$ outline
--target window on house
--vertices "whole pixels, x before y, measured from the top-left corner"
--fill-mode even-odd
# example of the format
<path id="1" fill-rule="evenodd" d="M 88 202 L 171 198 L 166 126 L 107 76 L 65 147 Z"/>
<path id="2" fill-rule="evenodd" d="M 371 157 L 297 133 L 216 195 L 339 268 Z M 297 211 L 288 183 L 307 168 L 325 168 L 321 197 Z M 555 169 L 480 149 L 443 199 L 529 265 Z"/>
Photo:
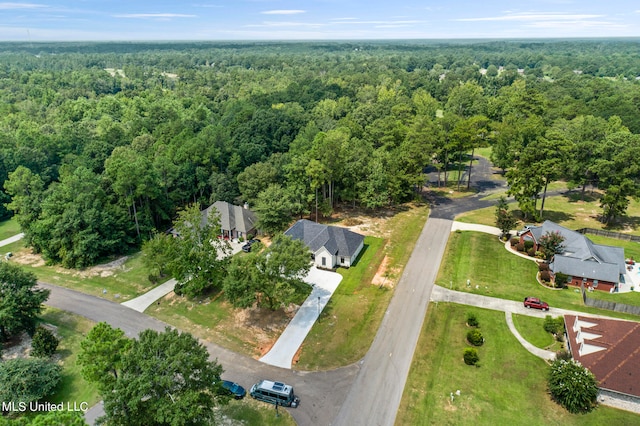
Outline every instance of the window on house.
<path id="1" fill-rule="evenodd" d="M 345 258 L 343 257 L 340 258 L 340 263 L 343 264 L 345 264 Z"/>
<path id="2" fill-rule="evenodd" d="M 326 259 L 327 258 L 323 257 L 321 259 L 322 266 L 326 266 Z"/>

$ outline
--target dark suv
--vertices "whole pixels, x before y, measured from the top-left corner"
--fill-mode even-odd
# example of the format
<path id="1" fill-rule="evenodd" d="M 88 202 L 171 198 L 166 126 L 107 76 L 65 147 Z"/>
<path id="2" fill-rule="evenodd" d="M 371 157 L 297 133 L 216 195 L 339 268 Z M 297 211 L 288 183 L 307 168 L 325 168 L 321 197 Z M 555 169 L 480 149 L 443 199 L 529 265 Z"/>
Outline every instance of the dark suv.
<path id="1" fill-rule="evenodd" d="M 248 241 L 242 246 L 242 250 L 247 253 L 251 251 L 251 249 L 252 245 L 256 243 L 260 243 L 260 240 L 258 239 L 252 239 Z"/>
<path id="2" fill-rule="evenodd" d="M 524 307 L 527 308 L 533 308 L 540 309 L 546 311 L 550 310 L 549 309 L 549 305 L 545 302 L 540 300 L 540 299 L 532 297 L 526 297 L 524 300 Z"/>

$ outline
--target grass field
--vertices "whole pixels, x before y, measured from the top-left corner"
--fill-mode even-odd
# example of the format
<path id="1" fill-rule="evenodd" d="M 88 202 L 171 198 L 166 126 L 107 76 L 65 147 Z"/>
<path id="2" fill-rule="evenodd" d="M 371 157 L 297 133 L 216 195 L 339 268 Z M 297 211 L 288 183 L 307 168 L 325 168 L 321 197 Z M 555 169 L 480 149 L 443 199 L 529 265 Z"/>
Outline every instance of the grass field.
<path id="1" fill-rule="evenodd" d="M 87 402 L 90 407 L 99 401 L 97 389 L 82 378 L 80 366 L 76 362 L 78 353 L 80 349 L 80 343 L 93 326 L 93 322 L 83 317 L 53 308 L 47 307 L 41 317 L 43 322 L 51 324 L 57 327 L 57 333 L 60 343 L 55 356 L 63 367 L 62 379 L 55 394 L 49 401 L 53 403 L 68 402 L 77 402 L 78 406 L 83 402 Z"/>
<path id="2" fill-rule="evenodd" d="M 95 267 L 81 270 L 67 269 L 55 265 L 51 266 L 43 264 L 40 257 L 31 255 L 31 249 L 25 248 L 22 240 L 2 248 L 4 253 L 10 251 L 14 253 L 13 261 L 19 264 L 23 269 L 33 272 L 37 277 L 41 281 L 73 289 L 85 293 L 119 302 L 131 299 L 148 291 L 155 286 L 148 279 L 148 271 L 142 262 L 142 254 L 138 252 L 126 258 L 121 264 L 109 265 L 99 265 Z"/>
<path id="3" fill-rule="evenodd" d="M 240 401 L 232 400 L 226 405 L 218 407 L 218 410 L 220 422 L 216 424 L 229 424 L 228 419 L 232 419 L 239 423 L 231 423 L 234 425 L 238 424 L 243 425 L 286 426 L 295 426 L 296 422 L 291 416 L 285 408 L 279 408 L 277 418 L 276 415 L 275 406 L 254 400 L 248 397 Z"/>
<path id="4" fill-rule="evenodd" d="M 611 230 L 640 236 L 640 202 L 632 200 L 627 211 L 628 216 L 613 226 L 607 227 L 598 219 L 602 211 L 599 205 L 599 195 L 595 192 L 592 196 L 588 191 L 584 201 L 581 201 L 581 196 L 579 192 L 573 192 L 569 194 L 546 197 L 543 220 L 550 220 L 570 229 L 590 228 Z M 457 221 L 495 226 L 495 207 L 488 207 L 461 214 L 456 219 Z M 521 213 L 516 202 L 510 202 L 509 207 L 516 217 L 521 218 Z M 499 198 L 499 194 L 491 194 L 491 198 Z M 557 183 L 558 189 L 562 189 L 562 183 Z M 521 219 L 520 225 L 524 224 Z"/>
<path id="5" fill-rule="evenodd" d="M 560 345 L 556 341 L 553 335 L 544 330 L 544 319 L 530 316 L 513 314 L 512 316 L 515 327 L 524 339 L 538 348 L 554 351 L 561 349 Z"/>
<path id="6" fill-rule="evenodd" d="M 0 222 L 0 240 L 3 240 L 13 236 L 21 232 L 20 227 L 16 220 L 12 218 L 12 219 L 7 220 Z"/>
<path id="7" fill-rule="evenodd" d="M 594 412 L 584 415 L 571 415 L 549 398 L 546 384 L 547 366 L 546 362 L 532 355 L 522 347 L 508 329 L 503 313 L 458 305 L 441 303 L 430 305 L 414 357 L 395 424 L 399 426 L 410 425 L 564 425 L 634 425 L 640 423 L 640 415 L 600 406 Z M 467 366 L 462 359 L 463 349 L 469 345 L 464 339 L 467 331 L 466 316 L 469 312 L 475 313 L 486 341 L 479 349 L 480 368 Z M 460 389 L 460 396 L 454 395 Z"/>
<path id="8" fill-rule="evenodd" d="M 562 290 L 550 289 L 539 284 L 536 279 L 537 267 L 533 261 L 525 259 L 508 252 L 496 237 L 488 234 L 467 231 L 465 232 L 453 232 L 450 237 L 436 283 L 444 288 L 451 286 L 453 290 L 463 291 L 511 300 L 521 301 L 528 296 L 538 297 L 548 302 L 553 307 L 583 311 L 616 317 L 637 320 L 639 317 L 584 306 L 579 290 L 572 288 Z M 465 285 L 468 278 L 471 282 L 471 286 Z"/>

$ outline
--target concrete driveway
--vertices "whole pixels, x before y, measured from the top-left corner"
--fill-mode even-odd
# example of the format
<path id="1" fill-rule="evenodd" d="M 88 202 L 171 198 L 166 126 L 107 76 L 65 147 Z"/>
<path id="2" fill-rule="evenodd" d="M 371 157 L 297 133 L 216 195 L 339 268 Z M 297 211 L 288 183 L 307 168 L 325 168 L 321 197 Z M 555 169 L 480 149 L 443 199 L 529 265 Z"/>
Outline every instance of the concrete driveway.
<path id="1" fill-rule="evenodd" d="M 296 314 L 269 352 L 260 359 L 264 363 L 283 368 L 291 369 L 293 359 L 299 348 L 310 331 L 313 325 L 337 288 L 342 279 L 342 275 L 334 272 L 321 270 L 313 266 L 304 280 L 313 287 L 312 292 L 301 306 Z"/>

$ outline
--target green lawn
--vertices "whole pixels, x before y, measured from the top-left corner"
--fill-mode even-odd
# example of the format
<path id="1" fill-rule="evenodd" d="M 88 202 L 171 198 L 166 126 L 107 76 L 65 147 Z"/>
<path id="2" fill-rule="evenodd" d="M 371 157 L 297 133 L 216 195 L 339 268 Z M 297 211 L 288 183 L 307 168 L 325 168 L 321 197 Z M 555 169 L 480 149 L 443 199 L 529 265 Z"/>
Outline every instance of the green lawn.
<path id="1" fill-rule="evenodd" d="M 47 307 L 41 317 L 43 322 L 51 324 L 57 327 L 57 334 L 60 340 L 59 346 L 55 356 L 63 367 L 62 381 L 55 394 L 49 401 L 53 403 L 68 402 L 79 404 L 86 401 L 91 407 L 99 401 L 97 389 L 82 378 L 80 366 L 76 362 L 78 353 L 80 349 L 80 343 L 93 326 L 93 322 L 83 317 L 53 308 Z"/>
<path id="2" fill-rule="evenodd" d="M 511 300 L 521 301 L 528 296 L 538 297 L 548 302 L 553 307 L 576 310 L 622 318 L 638 320 L 638 317 L 584 306 L 579 290 L 572 288 L 562 290 L 550 289 L 539 284 L 536 279 L 537 267 L 533 261 L 525 259 L 508 252 L 495 236 L 477 232 L 466 231 L 451 233 L 436 283 L 447 288 L 451 285 L 454 290 L 463 291 Z M 467 279 L 471 280 L 471 287 L 466 285 Z"/>
<path id="3" fill-rule="evenodd" d="M 220 424 L 230 424 L 224 419 L 233 419 L 243 425 L 286 426 L 295 426 L 296 423 L 289 413 L 287 409 L 280 407 L 278 410 L 278 417 L 276 417 L 275 406 L 254 400 L 248 396 L 240 401 L 232 400 L 226 405 L 218 407 Z"/>
<path id="4" fill-rule="evenodd" d="M 621 219 L 620 223 L 608 228 L 598 220 L 602 210 L 599 205 L 599 196 L 596 192 L 593 196 L 588 191 L 584 201 L 581 201 L 581 194 L 574 192 L 570 194 L 547 197 L 545 204 L 545 209 L 542 220 L 550 220 L 570 229 L 590 228 L 611 230 L 640 236 L 640 202 L 632 200 L 627 211 L 628 217 Z M 456 219 L 457 221 L 495 226 L 495 207 L 488 207 L 461 214 Z M 521 213 L 516 202 L 510 202 L 509 207 L 516 217 L 521 218 Z M 563 183 L 554 183 L 553 188 L 562 189 Z M 499 198 L 494 193 L 491 198 Z M 540 201 L 537 206 L 540 207 Z"/>
<path id="5" fill-rule="evenodd" d="M 0 240 L 3 240 L 13 236 L 21 232 L 20 227 L 16 220 L 12 217 L 11 219 L 0 222 Z"/>
<path id="6" fill-rule="evenodd" d="M 514 325 L 522 337 L 530 343 L 539 348 L 557 351 L 555 350 L 561 349 L 555 345 L 556 342 L 554 336 L 544 330 L 544 319 L 530 316 L 513 314 L 512 317 Z"/>
<path id="7" fill-rule="evenodd" d="M 128 257 L 122 265 L 111 268 L 102 268 L 99 266 L 82 270 L 66 269 L 56 265 L 50 266 L 43 264 L 40 257 L 31 255 L 30 249 L 24 247 L 23 241 L 19 241 L 3 248 L 5 252 L 11 251 L 15 254 L 13 260 L 26 270 L 33 272 L 37 277 L 41 281 L 69 288 L 85 293 L 101 297 L 118 302 L 128 300 L 149 291 L 155 286 L 148 280 L 149 272 L 142 262 L 142 255 L 140 251 Z"/>
<path id="8" fill-rule="evenodd" d="M 440 303 L 430 304 L 412 364 L 396 420 L 396 425 L 518 425 L 522 424 L 541 425 L 631 425 L 640 423 L 640 415 L 601 406 L 591 413 L 584 415 L 571 415 L 549 398 L 546 384 L 547 366 L 546 362 L 532 355 L 522 347 L 508 329 L 503 313 L 458 305 Z M 486 341 L 478 350 L 480 359 L 480 368 L 465 365 L 461 355 L 466 346 L 465 335 L 469 328 L 465 325 L 467 312 L 475 313 Z M 455 396 L 456 390 L 460 390 L 460 396 Z M 455 399 L 451 402 L 452 391 Z"/>

